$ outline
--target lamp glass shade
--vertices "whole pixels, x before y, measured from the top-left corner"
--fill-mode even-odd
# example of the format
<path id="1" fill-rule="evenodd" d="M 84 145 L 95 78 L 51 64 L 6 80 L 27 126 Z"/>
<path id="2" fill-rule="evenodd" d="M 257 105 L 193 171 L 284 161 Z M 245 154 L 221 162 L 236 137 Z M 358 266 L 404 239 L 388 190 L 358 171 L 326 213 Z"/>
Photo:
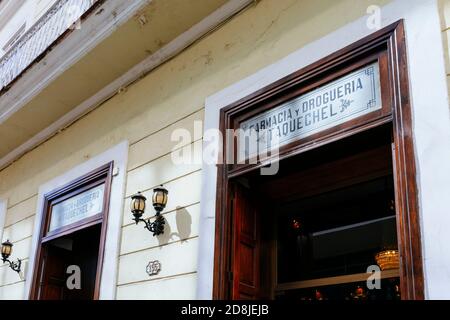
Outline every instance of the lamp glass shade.
<path id="1" fill-rule="evenodd" d="M 139 191 L 137 194 L 133 195 L 131 201 L 130 205 L 132 213 L 134 214 L 138 214 L 142 215 L 144 213 L 146 205 L 145 206 L 146 199 Z"/>
<path id="2" fill-rule="evenodd" d="M 375 257 L 376 261 L 378 265 L 382 271 L 387 270 L 395 269 L 399 269 L 399 254 L 398 250 L 385 250 L 376 254 Z"/>
<path id="3" fill-rule="evenodd" d="M 168 199 L 168 192 L 165 188 L 159 187 L 161 188 L 155 188 L 154 191 L 152 200 L 153 202 L 153 206 L 154 206 L 156 210 L 160 210 L 164 209 L 167 203 Z"/>
<path id="4" fill-rule="evenodd" d="M 2 257 L 7 258 L 11 255 L 12 249 L 13 244 L 8 240 L 2 243 L 1 251 Z"/>

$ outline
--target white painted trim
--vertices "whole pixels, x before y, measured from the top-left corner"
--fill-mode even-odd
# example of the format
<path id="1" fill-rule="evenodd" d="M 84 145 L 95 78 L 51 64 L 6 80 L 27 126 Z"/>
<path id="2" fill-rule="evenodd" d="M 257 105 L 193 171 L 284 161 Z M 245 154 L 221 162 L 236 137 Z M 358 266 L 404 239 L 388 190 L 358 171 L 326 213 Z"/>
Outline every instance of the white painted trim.
<path id="1" fill-rule="evenodd" d="M 61 43 L 56 46 L 40 61 L 31 67 L 27 72 L 27 76 L 19 78 L 15 84 L 6 92 L 0 98 L 0 124 L 7 120 L 13 114 L 31 100 L 46 87 L 67 69 L 78 61 L 102 41 L 110 35 L 124 23 L 129 20 L 131 16 L 145 5 L 147 5 L 152 0 L 115 0 L 113 1 L 107 1 L 98 8 L 96 12 L 103 10 L 100 14 L 92 13 L 82 24 L 81 29 L 72 31 Z"/>
<path id="2" fill-rule="evenodd" d="M 447 87 L 441 29 L 436 0 L 395 0 L 381 9 L 382 26 L 386 26 L 400 19 L 405 19 L 409 76 L 412 102 L 413 124 L 417 163 L 417 181 L 419 189 L 419 196 L 426 297 L 430 299 L 450 299 L 450 275 L 448 271 L 450 267 L 450 216 L 448 212 L 448 196 L 450 192 L 450 121 Z M 304 67 L 372 33 L 368 28 L 366 22 L 367 17 L 362 17 L 357 20 L 300 49 L 277 62 L 264 68 L 253 75 L 211 96 L 206 99 L 204 130 L 219 128 L 220 109 L 299 69 Z M 212 295 L 215 232 L 215 211 L 217 172 L 216 166 L 204 164 L 202 171 L 202 188 L 201 207 L 197 298 L 202 299 L 211 299 Z M 204 148 L 208 147 L 208 143 L 204 141 Z"/>
<path id="3" fill-rule="evenodd" d="M 33 234 L 29 263 L 26 274 L 24 299 L 28 299 L 30 292 L 32 281 L 36 252 L 39 242 L 39 229 L 40 231 L 44 205 L 44 195 L 58 188 L 63 186 L 80 177 L 111 161 L 114 161 L 114 168 L 118 173 L 112 180 L 110 199 L 107 231 L 105 245 L 102 275 L 100 287 L 100 299 L 115 299 L 117 279 L 119 254 L 125 190 L 126 175 L 128 156 L 128 150 L 129 146 L 128 141 L 124 141 L 116 146 L 68 171 L 64 174 L 40 186 L 38 194 L 38 199 Z"/>
<path id="4" fill-rule="evenodd" d="M 231 0 L 224 5 L 159 50 L 132 68 L 123 75 L 115 80 L 66 114 L 51 125 L 0 159 L 0 169 L 1 169 L 49 138 L 59 130 L 69 125 L 79 118 L 93 109 L 109 98 L 117 93 L 119 89 L 125 87 L 143 75 L 149 72 L 172 57 L 179 53 L 195 41 L 250 4 L 253 0 Z"/>
<path id="5" fill-rule="evenodd" d="M 4 28 L 11 19 L 19 10 L 23 4 L 24 4 L 25 0 L 6 0 L 0 4 L 0 32 L 4 32 L 3 28 Z"/>

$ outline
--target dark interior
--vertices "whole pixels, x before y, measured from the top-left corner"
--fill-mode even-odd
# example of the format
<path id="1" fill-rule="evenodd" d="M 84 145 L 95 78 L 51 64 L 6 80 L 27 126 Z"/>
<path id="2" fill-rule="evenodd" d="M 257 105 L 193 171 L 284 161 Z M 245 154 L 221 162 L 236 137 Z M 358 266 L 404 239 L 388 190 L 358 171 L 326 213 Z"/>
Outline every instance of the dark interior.
<path id="1" fill-rule="evenodd" d="M 367 291 L 365 283 L 358 282 L 315 286 L 300 289 L 276 290 L 276 284 L 293 283 L 306 280 L 328 279 L 334 277 L 366 273 L 368 266 L 377 264 L 375 254 L 383 250 L 397 248 L 396 219 L 392 165 L 391 136 L 391 126 L 385 125 L 338 141 L 281 161 L 278 174 L 271 176 L 263 176 L 256 170 L 233 181 L 250 190 L 260 204 L 262 248 L 270 248 L 272 243 L 272 250 L 262 250 L 260 266 L 262 287 L 272 290 L 272 294 L 262 295 L 285 299 L 305 300 L 324 299 L 349 299 L 356 296 L 365 297 L 370 296 L 372 300 L 385 299 L 396 299 L 400 297 L 398 277 L 382 279 L 382 289 L 360 294 L 355 293 L 362 288 Z"/>
<path id="2" fill-rule="evenodd" d="M 393 192 L 392 177 L 388 176 L 329 192 L 290 203 L 280 208 L 278 220 L 278 279 L 280 283 L 350 274 L 365 273 L 369 265 L 376 265 L 375 254 L 384 249 L 395 249 L 397 245 L 395 217 L 395 210 L 393 206 Z"/>
<path id="3" fill-rule="evenodd" d="M 43 276 L 44 280 L 44 285 L 42 289 L 42 299 L 49 300 L 90 300 L 94 298 L 95 283 L 96 279 L 101 227 L 101 223 L 93 226 L 82 229 L 73 233 L 50 241 L 44 244 L 44 250 L 46 250 L 46 258 Z M 68 289 L 67 280 L 74 272 L 67 273 L 67 268 L 72 265 L 79 266 L 80 269 L 81 289 Z"/>

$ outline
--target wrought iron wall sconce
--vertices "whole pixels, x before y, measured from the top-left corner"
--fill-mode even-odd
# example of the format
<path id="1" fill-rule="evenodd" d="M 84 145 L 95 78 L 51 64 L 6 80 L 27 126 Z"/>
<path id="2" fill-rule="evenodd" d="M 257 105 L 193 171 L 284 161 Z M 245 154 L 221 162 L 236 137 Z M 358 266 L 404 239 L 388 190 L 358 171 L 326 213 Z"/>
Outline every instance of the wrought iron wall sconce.
<path id="1" fill-rule="evenodd" d="M 20 274 L 22 261 L 18 258 L 17 261 L 11 261 L 8 259 L 12 252 L 12 248 L 13 244 L 8 240 L 6 240 L 6 241 L 2 243 L 1 251 L 2 259 L 3 263 L 4 263 L 8 262 L 12 270 Z"/>
<path id="2" fill-rule="evenodd" d="M 146 229 L 153 233 L 153 236 L 159 235 L 164 233 L 165 218 L 160 214 L 165 207 L 167 203 L 168 197 L 168 192 L 163 186 L 154 189 L 152 198 L 153 206 L 156 212 L 156 216 L 155 221 L 151 222 L 150 218 L 146 219 L 142 219 L 142 215 L 145 213 L 146 203 L 146 197 L 139 192 L 135 194 L 131 197 L 131 211 L 133 215 L 136 225 L 140 222 L 144 222 Z"/>

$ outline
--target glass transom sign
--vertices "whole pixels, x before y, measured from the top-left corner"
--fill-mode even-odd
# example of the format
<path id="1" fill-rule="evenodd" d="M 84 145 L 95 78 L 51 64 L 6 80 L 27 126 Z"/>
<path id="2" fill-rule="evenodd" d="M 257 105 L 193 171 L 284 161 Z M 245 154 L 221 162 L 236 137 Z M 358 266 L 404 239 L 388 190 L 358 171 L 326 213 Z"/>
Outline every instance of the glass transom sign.
<path id="1" fill-rule="evenodd" d="M 245 155 L 246 159 L 283 146 L 295 141 L 312 135 L 382 108 L 381 99 L 379 67 L 377 62 L 364 67 L 314 90 L 240 123 L 241 134 L 245 138 L 239 137 L 240 141 L 245 141 L 240 148 L 240 160 L 244 155 L 241 148 L 245 148 Z"/>
<path id="2" fill-rule="evenodd" d="M 51 218 L 48 232 L 53 231 L 77 222 L 89 217 L 99 214 L 103 211 L 103 203 L 105 188 L 105 184 L 102 184 L 63 201 L 52 206 Z"/>

